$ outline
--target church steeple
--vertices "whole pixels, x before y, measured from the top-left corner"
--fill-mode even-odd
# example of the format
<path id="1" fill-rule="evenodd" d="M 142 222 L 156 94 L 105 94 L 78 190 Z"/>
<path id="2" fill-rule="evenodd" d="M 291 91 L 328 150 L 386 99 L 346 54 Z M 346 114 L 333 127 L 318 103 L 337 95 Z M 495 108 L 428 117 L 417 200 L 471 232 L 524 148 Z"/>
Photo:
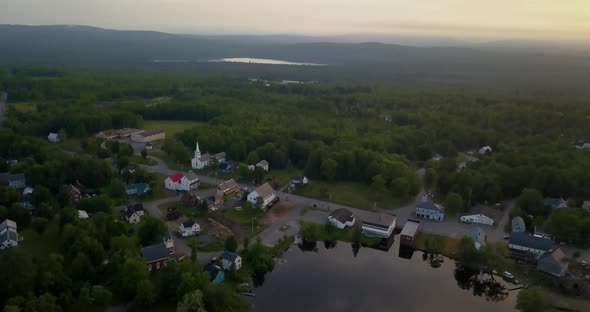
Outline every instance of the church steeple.
<path id="1" fill-rule="evenodd" d="M 195 152 L 194 154 L 195 158 L 199 158 L 201 157 L 201 153 L 199 147 L 198 141 L 197 140 Z"/>

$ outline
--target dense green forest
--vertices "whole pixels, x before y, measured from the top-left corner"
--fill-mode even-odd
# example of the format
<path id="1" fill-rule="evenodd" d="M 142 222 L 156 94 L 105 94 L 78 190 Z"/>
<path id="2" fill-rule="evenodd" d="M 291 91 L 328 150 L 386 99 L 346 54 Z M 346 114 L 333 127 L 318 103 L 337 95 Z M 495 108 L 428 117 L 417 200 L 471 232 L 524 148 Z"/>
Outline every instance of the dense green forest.
<path id="1" fill-rule="evenodd" d="M 16 205 L 20 194 L 0 185 L 0 219 L 12 218 L 31 234 L 54 236 L 55 248 L 44 254 L 33 255 L 17 249 L 0 253 L 0 277 L 4 280 L 19 280 L 12 288 L 2 288 L 0 302 L 29 311 L 78 310 L 89 305 L 97 308 L 134 299 L 139 308 L 154 304 L 157 298 L 166 298 L 172 303 L 193 299 L 213 312 L 224 306 L 227 311 L 243 311 L 248 304 L 229 287 L 208 284 L 201 266 L 190 262 L 164 270 L 157 278 L 149 278 L 139 257 L 137 245 L 158 242 L 162 224 L 147 217 L 137 228 L 113 220 L 113 207 L 122 201 L 124 183 L 144 181 L 154 184 L 157 178 L 140 169 L 130 176 L 113 169 L 110 163 L 92 156 L 72 156 L 45 141 L 49 131 L 62 131 L 69 138 L 78 139 L 89 154 L 99 154 L 96 141 L 87 139 L 101 130 L 124 127 L 140 127 L 145 120 L 194 121 L 193 127 L 166 139 L 162 147 L 175 160 L 187 164 L 197 140 L 203 151 L 226 152 L 230 160 L 247 164 L 266 158 L 274 170 L 293 168 L 302 171 L 310 178 L 327 182 L 348 181 L 364 184 L 394 198 L 410 198 L 418 193 L 423 185 L 436 194 L 436 201 L 459 197 L 455 213 L 461 213 L 476 203 L 491 203 L 518 197 L 518 209 L 513 213 L 525 216 L 528 225 L 544 225 L 560 239 L 582 245 L 587 244 L 590 231 L 590 215 L 576 206 L 583 200 L 590 200 L 590 152 L 574 148 L 574 143 L 581 140 L 590 141 L 590 104 L 586 98 L 521 96 L 473 90 L 397 88 L 368 84 L 339 84 L 267 85 L 236 78 L 216 78 L 149 71 L 112 71 L 97 69 L 38 67 L 7 67 L 0 70 L 0 88 L 8 93 L 7 119 L 0 131 L 0 157 L 4 160 L 19 160 L 12 167 L 0 160 L 1 171 L 24 172 L 35 189 L 36 216 L 31 217 Z M 88 220 L 78 220 L 69 199 L 67 185 L 78 181 L 98 195 L 81 203 L 81 207 L 96 215 Z M 569 198 L 571 207 L 554 213 L 542 206 L 542 199 L 549 196 Z M 266 266 L 272 260 L 257 255 L 269 254 L 256 243 L 246 259 L 255 265 Z M 128 162 L 129 148 L 122 145 L 96 156 Z M 456 170 L 465 157 L 458 154 L 471 152 L 477 160 L 468 164 L 464 170 Z M 478 155 L 481 146 L 491 146 L 491 154 Z M 420 167 L 426 169 L 422 180 L 417 173 Z M 442 160 L 431 160 L 437 154 L 444 156 Z"/>

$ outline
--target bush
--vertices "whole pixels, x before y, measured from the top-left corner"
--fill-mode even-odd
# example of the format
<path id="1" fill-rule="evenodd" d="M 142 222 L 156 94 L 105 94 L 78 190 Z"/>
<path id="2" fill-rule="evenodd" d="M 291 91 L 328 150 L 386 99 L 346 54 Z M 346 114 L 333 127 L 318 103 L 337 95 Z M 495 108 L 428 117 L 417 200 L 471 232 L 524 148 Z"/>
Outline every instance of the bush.
<path id="1" fill-rule="evenodd" d="M 48 220 L 48 219 L 41 217 L 34 217 L 32 221 L 32 225 L 36 232 L 40 234 L 44 232 L 46 228 L 49 221 Z"/>

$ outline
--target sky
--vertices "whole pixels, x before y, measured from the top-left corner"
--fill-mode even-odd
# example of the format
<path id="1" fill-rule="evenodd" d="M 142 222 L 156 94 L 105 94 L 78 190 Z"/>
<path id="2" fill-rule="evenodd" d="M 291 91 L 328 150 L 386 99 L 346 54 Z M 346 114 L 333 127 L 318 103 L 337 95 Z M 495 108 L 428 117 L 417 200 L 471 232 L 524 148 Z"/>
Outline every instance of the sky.
<path id="1" fill-rule="evenodd" d="M 298 0 L 294 1 L 278 0 L 0 0 L 0 24 L 23 24 L 32 25 L 65 24 L 87 25 L 117 29 L 153 30 L 180 33 L 217 34 L 293 34 L 314 35 L 383 34 L 429 36 L 441 36 L 466 39 L 508 39 L 517 38 L 586 41 L 590 38 L 590 0 Z"/>

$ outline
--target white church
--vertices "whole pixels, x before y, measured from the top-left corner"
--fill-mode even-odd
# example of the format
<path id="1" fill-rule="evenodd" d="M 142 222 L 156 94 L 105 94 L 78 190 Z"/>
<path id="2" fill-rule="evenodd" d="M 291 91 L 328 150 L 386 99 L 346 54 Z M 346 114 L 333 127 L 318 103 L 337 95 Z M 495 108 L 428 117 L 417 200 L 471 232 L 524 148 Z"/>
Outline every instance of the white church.
<path id="1" fill-rule="evenodd" d="M 225 152 L 222 152 L 217 154 L 211 155 L 208 153 L 201 155 L 198 142 L 196 144 L 196 148 L 194 153 L 194 157 L 191 162 L 192 164 L 192 168 L 195 169 L 202 169 L 207 166 L 211 164 L 212 159 L 216 159 L 218 164 L 219 163 L 225 163 L 226 159 L 226 155 Z"/>

